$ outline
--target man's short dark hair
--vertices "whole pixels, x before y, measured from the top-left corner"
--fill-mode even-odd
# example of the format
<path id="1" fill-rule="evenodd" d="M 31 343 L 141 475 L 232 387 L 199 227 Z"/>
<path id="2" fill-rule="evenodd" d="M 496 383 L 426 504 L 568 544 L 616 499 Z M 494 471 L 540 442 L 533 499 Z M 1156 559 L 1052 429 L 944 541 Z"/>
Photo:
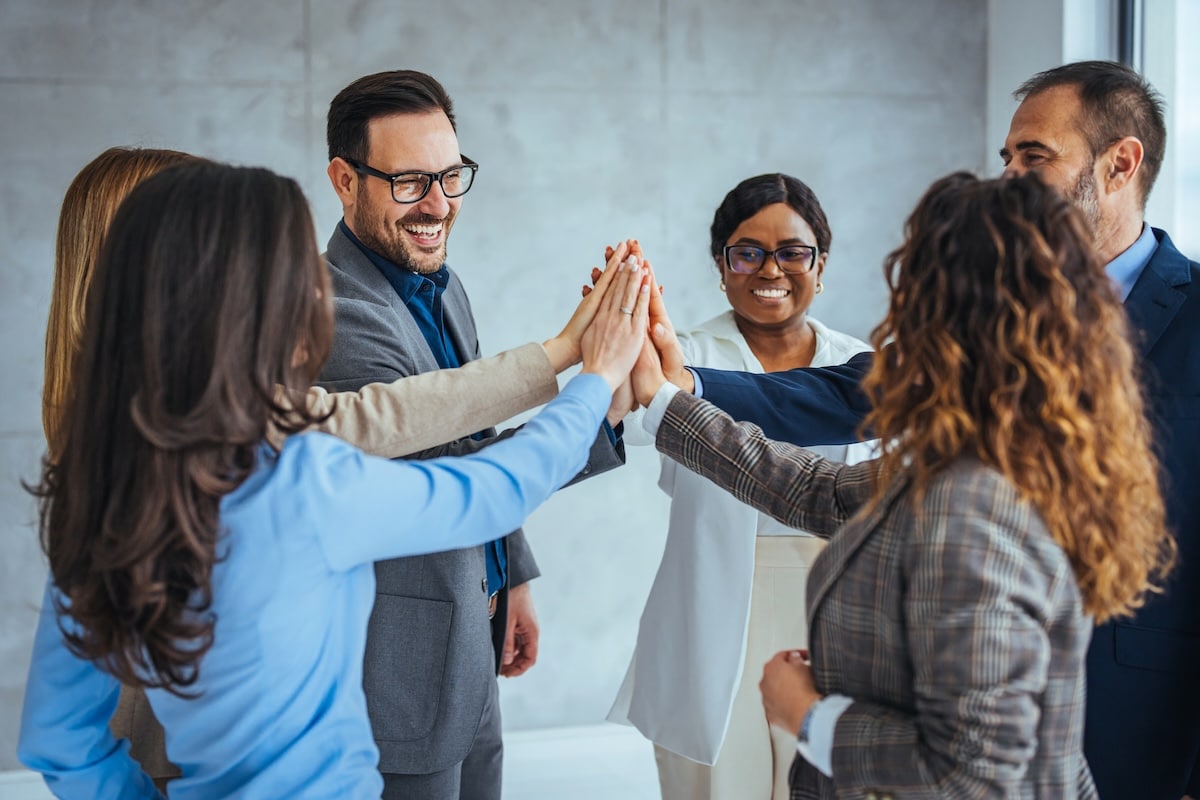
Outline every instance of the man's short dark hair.
<path id="1" fill-rule="evenodd" d="M 370 120 L 394 114 L 417 113 L 442 110 L 456 131 L 452 102 L 442 85 L 430 75 L 415 70 L 397 70 L 373 74 L 358 79 L 339 92 L 330 104 L 327 120 L 327 140 L 329 160 L 339 157 L 366 161 L 369 147 L 367 127 Z"/>
<path id="2" fill-rule="evenodd" d="M 1109 61 L 1082 61 L 1064 65 L 1038 73 L 1022 84 L 1014 93 L 1014 99 L 1021 100 L 1059 86 L 1077 86 L 1084 111 L 1084 119 L 1080 120 L 1080 130 L 1089 144 L 1093 157 L 1097 157 L 1115 142 L 1127 136 L 1134 136 L 1141 141 L 1144 151 L 1141 173 L 1140 202 L 1143 207 L 1161 167 L 1166 143 L 1163 99 L 1150 83 L 1136 71 L 1124 65 Z"/>

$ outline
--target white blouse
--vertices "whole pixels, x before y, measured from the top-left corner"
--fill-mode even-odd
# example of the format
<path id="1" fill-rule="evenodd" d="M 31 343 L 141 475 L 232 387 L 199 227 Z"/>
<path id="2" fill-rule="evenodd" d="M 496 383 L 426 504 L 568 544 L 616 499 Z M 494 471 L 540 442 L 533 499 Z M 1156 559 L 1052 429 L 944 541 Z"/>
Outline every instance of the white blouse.
<path id="1" fill-rule="evenodd" d="M 607 719 L 633 725 L 656 744 L 700 763 L 713 764 L 720 752 L 728 725 L 733 699 L 742 676 L 754 570 L 755 536 L 811 536 L 805 531 L 789 528 L 759 512 L 671 460 L 663 459 L 659 485 L 672 499 L 666 548 L 641 618 L 634 656 Z M 688 365 L 760 373 L 765 372 L 738 329 L 731 309 L 678 337 Z M 809 316 L 817 341 L 812 366 L 834 366 L 871 347 L 857 338 L 832 330 Z M 825 457 L 852 464 L 873 457 L 873 443 L 809 448 Z M 631 444 L 653 444 L 636 417 L 626 420 L 625 440 Z"/>

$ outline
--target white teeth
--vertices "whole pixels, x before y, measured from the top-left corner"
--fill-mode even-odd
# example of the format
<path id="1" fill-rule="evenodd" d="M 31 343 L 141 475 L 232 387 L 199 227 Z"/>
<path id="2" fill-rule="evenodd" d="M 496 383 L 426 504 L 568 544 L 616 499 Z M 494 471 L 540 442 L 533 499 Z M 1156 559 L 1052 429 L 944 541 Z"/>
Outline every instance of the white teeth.
<path id="1" fill-rule="evenodd" d="M 440 234 L 443 228 L 443 224 L 439 223 L 434 225 L 404 224 L 403 226 L 405 230 L 415 235 L 425 237 L 431 237 Z"/>
<path id="2" fill-rule="evenodd" d="M 755 296 L 767 298 L 779 299 L 787 296 L 790 292 L 783 289 L 757 289 L 752 292 Z"/>

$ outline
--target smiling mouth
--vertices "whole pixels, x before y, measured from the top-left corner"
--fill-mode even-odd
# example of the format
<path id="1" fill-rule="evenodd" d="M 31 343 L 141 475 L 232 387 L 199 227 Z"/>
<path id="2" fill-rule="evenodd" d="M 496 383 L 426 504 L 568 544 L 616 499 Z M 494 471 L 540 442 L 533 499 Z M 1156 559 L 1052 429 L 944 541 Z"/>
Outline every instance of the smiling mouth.
<path id="1" fill-rule="evenodd" d="M 440 243 L 444 231 L 445 225 L 444 221 L 435 223 L 405 223 L 401 225 L 403 230 L 421 246 L 435 246 Z"/>
<path id="2" fill-rule="evenodd" d="M 754 296 L 766 299 L 782 299 L 791 294 L 790 290 L 784 289 L 755 289 L 751 291 Z"/>

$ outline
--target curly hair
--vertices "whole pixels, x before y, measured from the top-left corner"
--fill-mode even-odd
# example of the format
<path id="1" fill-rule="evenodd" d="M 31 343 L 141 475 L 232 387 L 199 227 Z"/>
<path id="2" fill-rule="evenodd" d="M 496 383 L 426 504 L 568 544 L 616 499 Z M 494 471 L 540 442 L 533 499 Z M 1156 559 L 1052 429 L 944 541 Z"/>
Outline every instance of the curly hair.
<path id="1" fill-rule="evenodd" d="M 973 455 L 1005 476 L 1036 509 L 1071 562 L 1087 611 L 1099 622 L 1133 613 L 1160 584 L 1175 559 L 1175 543 L 1167 531 L 1159 484 L 1160 472 L 1143 406 L 1125 313 L 1093 251 L 1086 223 L 1068 202 L 1034 176 L 982 181 L 965 172 L 941 178 L 928 190 L 906 222 L 904 243 L 885 259 L 884 272 L 892 294 L 886 319 L 872 333 L 872 343 L 881 353 L 863 384 L 874 405 L 864 424 L 884 442 L 876 498 L 882 496 L 888 476 L 906 474 L 919 497 L 937 473 L 962 456 Z"/>
<path id="2" fill-rule="evenodd" d="M 165 688 L 180 695 L 196 680 L 201 659 L 212 645 L 212 570 L 220 554 L 220 502 L 252 472 L 271 427 L 290 433 L 315 422 L 302 399 L 329 350 L 332 333 L 331 293 L 326 269 L 318 253 L 309 210 L 298 184 L 268 171 L 198 162 L 166 169 L 138 185 L 121 206 L 106 235 L 87 303 L 82 349 L 72 368 L 75 386 L 62 419 L 62 449 L 45 460 L 39 486 L 41 543 L 49 559 L 63 638 L 75 654 L 98 663 L 126 685 Z"/>

